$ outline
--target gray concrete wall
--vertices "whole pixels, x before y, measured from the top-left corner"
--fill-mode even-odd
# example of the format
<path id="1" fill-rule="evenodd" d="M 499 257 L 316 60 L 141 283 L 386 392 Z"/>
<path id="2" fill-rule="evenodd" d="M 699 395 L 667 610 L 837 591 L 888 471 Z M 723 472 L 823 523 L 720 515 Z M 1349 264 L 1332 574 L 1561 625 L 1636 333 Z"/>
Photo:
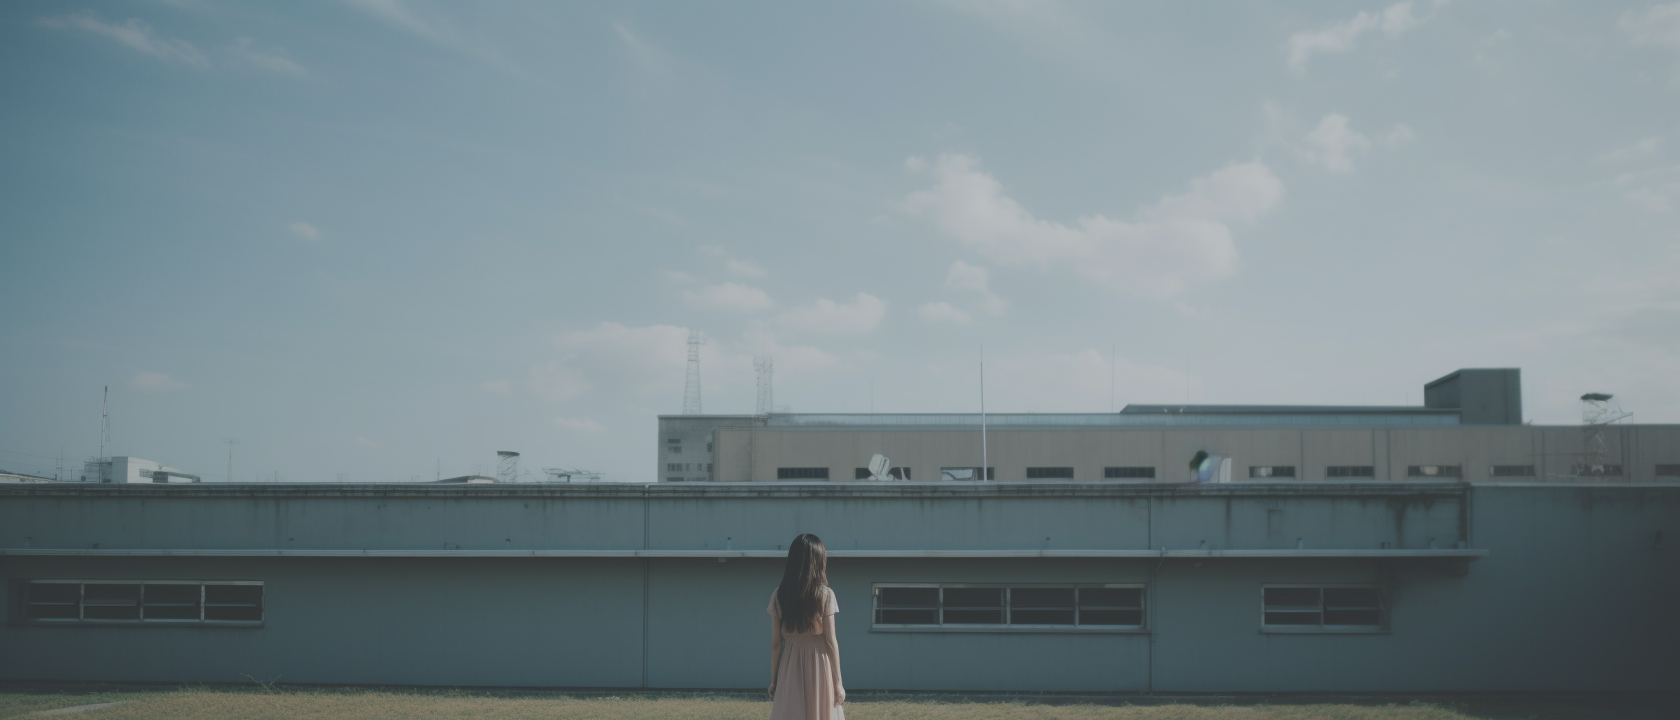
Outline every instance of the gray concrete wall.
<path id="1" fill-rule="evenodd" d="M 689 549 L 773 552 L 798 532 L 816 532 L 829 542 L 847 684 L 854 689 L 1158 691 L 1547 691 L 1661 689 L 1679 677 L 1680 486 L 1313 484 L 1224 487 L 1003 483 L 974 489 L 934 485 L 815 485 L 526 488 L 341 488 L 109 487 L 72 490 L 36 486 L 0 489 L 0 581 L 24 578 L 262 580 L 266 589 L 266 620 L 260 628 L 0 626 L 0 679 L 240 682 L 242 675 L 292 682 L 574 687 L 757 688 L 768 682 L 766 605 L 782 566 L 774 557 L 450 557 L 443 543 L 468 551 Z M 889 582 L 1142 583 L 1148 589 L 1146 633 L 884 632 L 871 629 L 872 587 Z M 1391 622 L 1386 633 L 1286 635 L 1260 632 L 1260 587 L 1280 583 L 1371 582 L 1389 590 Z M 844 557 L 847 550 L 1294 549 L 1298 537 L 1306 548 L 1377 551 L 1373 556 L 1312 558 Z M 1380 548 L 1450 547 L 1460 540 L 1489 554 L 1474 562 L 1381 556 Z M 299 552 L 281 557 L 113 557 L 118 552 L 237 550 Z M 311 557 L 309 551 L 379 549 L 431 553 L 431 557 Z"/>

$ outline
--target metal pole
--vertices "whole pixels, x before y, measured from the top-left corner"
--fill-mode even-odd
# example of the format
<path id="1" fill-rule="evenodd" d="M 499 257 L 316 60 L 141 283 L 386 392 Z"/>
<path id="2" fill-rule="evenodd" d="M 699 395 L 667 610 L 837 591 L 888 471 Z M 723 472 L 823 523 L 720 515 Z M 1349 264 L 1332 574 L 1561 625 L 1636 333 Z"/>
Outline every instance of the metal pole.
<path id="1" fill-rule="evenodd" d="M 982 345 L 981 349 L 980 372 L 980 399 L 982 422 L 982 465 L 979 471 L 981 482 L 989 480 L 989 464 L 986 434 L 987 426 L 984 392 L 984 354 Z"/>

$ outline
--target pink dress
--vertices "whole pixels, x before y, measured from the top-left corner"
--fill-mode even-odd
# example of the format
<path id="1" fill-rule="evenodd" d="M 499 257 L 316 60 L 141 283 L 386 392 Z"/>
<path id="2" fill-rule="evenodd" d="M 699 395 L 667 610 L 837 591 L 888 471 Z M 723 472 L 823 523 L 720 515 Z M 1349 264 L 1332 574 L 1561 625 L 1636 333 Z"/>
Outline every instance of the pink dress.
<path id="1" fill-rule="evenodd" d="M 823 619 L 838 612 L 837 602 L 832 591 L 825 587 L 822 592 L 822 611 L 812 633 L 793 634 L 783 630 L 783 648 L 776 679 L 776 686 L 770 720 L 844 720 L 844 712 L 839 704 L 829 659 L 825 652 L 827 639 L 823 634 Z M 782 613 L 774 591 L 767 612 L 779 620 Z"/>

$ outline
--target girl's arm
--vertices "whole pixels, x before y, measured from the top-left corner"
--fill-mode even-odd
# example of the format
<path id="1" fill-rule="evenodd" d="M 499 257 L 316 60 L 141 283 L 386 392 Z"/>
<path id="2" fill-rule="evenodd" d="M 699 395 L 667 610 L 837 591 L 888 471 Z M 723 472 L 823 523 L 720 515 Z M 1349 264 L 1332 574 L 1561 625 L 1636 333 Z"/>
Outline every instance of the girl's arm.
<path id="1" fill-rule="evenodd" d="M 767 692 L 773 699 L 776 689 L 778 680 L 777 675 L 779 668 L 780 660 L 783 650 L 783 640 L 780 619 L 772 616 L 771 650 L 772 670 L 771 681 Z"/>
<path id="2" fill-rule="evenodd" d="M 829 657 L 832 674 L 832 679 L 836 694 L 836 704 L 844 704 L 846 694 L 843 686 L 836 630 L 835 615 L 829 614 L 824 617 L 824 635 L 826 639 L 826 652 Z"/>

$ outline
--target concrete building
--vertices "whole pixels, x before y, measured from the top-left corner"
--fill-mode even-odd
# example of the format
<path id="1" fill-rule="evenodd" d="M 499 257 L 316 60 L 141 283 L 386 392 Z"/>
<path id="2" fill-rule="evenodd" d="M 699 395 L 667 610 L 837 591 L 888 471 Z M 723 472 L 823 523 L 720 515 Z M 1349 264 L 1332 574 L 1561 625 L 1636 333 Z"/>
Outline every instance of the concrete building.
<path id="1" fill-rule="evenodd" d="M 767 681 L 764 605 L 780 574 L 785 544 L 799 532 L 816 532 L 828 542 L 846 679 L 853 690 L 1545 692 L 1665 690 L 1680 676 L 1680 551 L 1680 483 L 1201 483 L 1073 482 L 1069 483 L 779 483 L 391 485 L 43 484 L 0 486 L 0 574 L 9 621 L 0 630 L 0 679 L 238 683 L 245 676 L 309 683 L 636 688 L 761 688 Z"/>
<path id="2" fill-rule="evenodd" d="M 1562 692 L 1671 690 L 1680 676 L 1680 426 L 1523 426 L 1515 370 L 1464 370 L 1430 384 L 1422 407 L 1134 406 L 1113 414 L 990 416 L 991 482 L 980 482 L 979 417 L 959 415 L 684 416 L 660 418 L 660 457 L 674 482 L 627 484 L 188 485 L 43 483 L 0 486 L 0 589 L 9 620 L 0 630 L 0 679 L 235 683 L 245 676 L 309 683 L 628 688 L 761 688 L 767 683 L 765 608 L 791 538 L 812 531 L 827 541 L 847 686 L 855 689 L 1128 692 Z M 889 455 L 900 482 L 854 481 L 872 453 Z M 1230 482 L 1190 472 L 1191 459 L 1230 458 Z"/>
<path id="3" fill-rule="evenodd" d="M 128 456 L 116 456 L 107 458 L 91 460 L 85 463 L 81 482 L 114 483 L 193 483 L 202 482 L 200 477 L 157 462 Z"/>
<path id="4" fill-rule="evenodd" d="M 895 478 L 919 482 L 980 479 L 982 456 L 989 462 L 991 480 L 1052 482 L 1114 480 L 1182 482 L 1190 480 L 1189 462 L 1200 452 L 1230 459 L 1234 481 L 1376 481 L 1445 479 L 1488 482 L 1644 482 L 1680 478 L 1680 425 L 1533 426 L 1521 424 L 1520 375 L 1516 369 L 1465 369 L 1426 384 L 1423 406 L 1342 406 L 1128 405 L 1119 413 L 1061 414 L 997 413 L 987 416 L 984 452 L 979 414 L 775 414 L 760 416 L 660 416 L 662 481 L 853 481 L 869 477 L 865 467 L 874 453 L 889 457 Z M 704 464 L 680 463 L 677 458 L 704 458 Z"/>
<path id="5" fill-rule="evenodd" d="M 29 483 L 54 482 L 54 478 L 35 475 L 24 473 L 17 473 L 6 471 L 0 468 L 0 483 Z"/>

